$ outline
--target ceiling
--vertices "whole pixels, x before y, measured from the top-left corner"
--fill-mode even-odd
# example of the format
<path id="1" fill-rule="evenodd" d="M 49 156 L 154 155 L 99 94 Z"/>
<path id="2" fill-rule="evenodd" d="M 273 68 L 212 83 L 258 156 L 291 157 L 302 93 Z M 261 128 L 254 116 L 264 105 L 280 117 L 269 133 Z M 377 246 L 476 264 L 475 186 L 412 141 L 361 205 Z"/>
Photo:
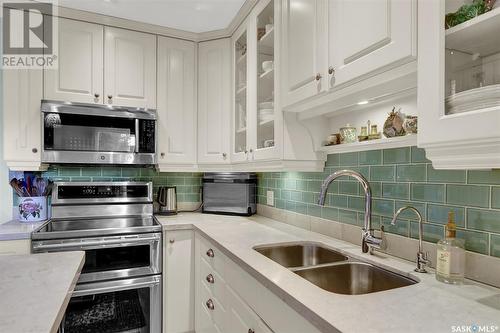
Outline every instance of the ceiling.
<path id="1" fill-rule="evenodd" d="M 179 29 L 196 33 L 211 31 L 226 28 L 235 16 L 245 1 L 246 0 L 58 0 L 60 6 L 92 12 L 167 27 Z"/>

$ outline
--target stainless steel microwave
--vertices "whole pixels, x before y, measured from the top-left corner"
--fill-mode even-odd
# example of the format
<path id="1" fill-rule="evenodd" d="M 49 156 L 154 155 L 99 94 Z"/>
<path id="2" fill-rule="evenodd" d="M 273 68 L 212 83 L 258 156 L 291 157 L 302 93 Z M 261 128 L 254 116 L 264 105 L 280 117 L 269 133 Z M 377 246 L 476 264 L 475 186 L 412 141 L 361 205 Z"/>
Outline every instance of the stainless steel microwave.
<path id="1" fill-rule="evenodd" d="M 152 165 L 156 163 L 157 119 L 155 110 L 140 108 L 125 107 L 42 100 L 41 108 L 42 116 L 42 162 L 49 163 L 104 164 Z"/>

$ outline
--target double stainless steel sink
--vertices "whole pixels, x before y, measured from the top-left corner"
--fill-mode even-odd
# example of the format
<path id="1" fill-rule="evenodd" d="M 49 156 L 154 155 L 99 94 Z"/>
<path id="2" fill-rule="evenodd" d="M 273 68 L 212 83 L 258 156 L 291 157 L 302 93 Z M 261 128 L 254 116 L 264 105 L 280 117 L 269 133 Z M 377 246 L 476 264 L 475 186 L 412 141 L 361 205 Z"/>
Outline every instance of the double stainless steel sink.
<path id="1" fill-rule="evenodd" d="M 298 275 L 319 287 L 330 292 L 347 295 L 358 295 L 371 293 L 408 286 L 417 283 L 417 282 L 407 277 L 394 273 L 371 264 L 359 261 L 344 255 L 334 250 L 327 248 L 315 243 L 300 243 L 302 244 L 258 246 L 255 250 L 272 260 L 291 270 Z"/>

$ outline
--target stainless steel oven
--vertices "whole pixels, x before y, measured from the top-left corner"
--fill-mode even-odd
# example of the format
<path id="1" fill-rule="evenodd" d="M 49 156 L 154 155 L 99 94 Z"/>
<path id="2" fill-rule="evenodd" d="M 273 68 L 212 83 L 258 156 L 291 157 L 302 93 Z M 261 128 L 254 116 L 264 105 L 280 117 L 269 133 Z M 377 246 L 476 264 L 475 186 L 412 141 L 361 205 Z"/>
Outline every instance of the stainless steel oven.
<path id="1" fill-rule="evenodd" d="M 148 109 L 53 101 L 43 100 L 41 105 L 43 142 L 42 147 L 42 162 L 53 163 L 102 164 L 126 164 L 149 165 L 156 163 L 156 114 L 155 110 Z"/>
<path id="2" fill-rule="evenodd" d="M 85 251 L 85 262 L 78 282 L 80 283 L 113 279 L 118 279 L 136 276 L 161 274 L 161 232 L 138 234 L 95 237 L 75 238 L 44 240 L 33 241 L 32 248 L 34 253 L 47 252 L 78 251 Z"/>
<path id="3" fill-rule="evenodd" d="M 161 303 L 162 299 L 161 282 L 161 276 L 156 275 L 118 280 L 81 284 L 77 285 L 70 300 L 64 317 L 60 327 L 60 333 L 101 332 L 99 333 L 116 332 L 156 333 L 161 331 Z"/>
<path id="4" fill-rule="evenodd" d="M 52 194 L 52 219 L 41 226 L 32 235 L 32 253 L 71 251 L 80 250 L 85 252 L 85 261 L 80 276 L 60 327 L 60 332 L 68 333 L 91 332 L 119 332 L 152 333 L 161 332 L 162 233 L 161 227 L 153 216 L 152 182 L 55 182 Z"/>

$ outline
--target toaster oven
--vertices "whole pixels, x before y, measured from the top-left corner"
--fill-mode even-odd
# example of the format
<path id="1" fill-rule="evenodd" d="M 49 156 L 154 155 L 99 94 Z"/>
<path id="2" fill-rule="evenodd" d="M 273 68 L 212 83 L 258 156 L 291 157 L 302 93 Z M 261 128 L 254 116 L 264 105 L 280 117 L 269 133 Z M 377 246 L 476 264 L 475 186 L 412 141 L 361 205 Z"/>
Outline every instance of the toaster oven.
<path id="1" fill-rule="evenodd" d="M 242 173 L 227 172 L 223 173 L 205 173 L 203 179 L 203 213 L 209 213 L 239 215 L 249 216 L 256 213 L 257 199 L 257 176 L 253 173 Z"/>

